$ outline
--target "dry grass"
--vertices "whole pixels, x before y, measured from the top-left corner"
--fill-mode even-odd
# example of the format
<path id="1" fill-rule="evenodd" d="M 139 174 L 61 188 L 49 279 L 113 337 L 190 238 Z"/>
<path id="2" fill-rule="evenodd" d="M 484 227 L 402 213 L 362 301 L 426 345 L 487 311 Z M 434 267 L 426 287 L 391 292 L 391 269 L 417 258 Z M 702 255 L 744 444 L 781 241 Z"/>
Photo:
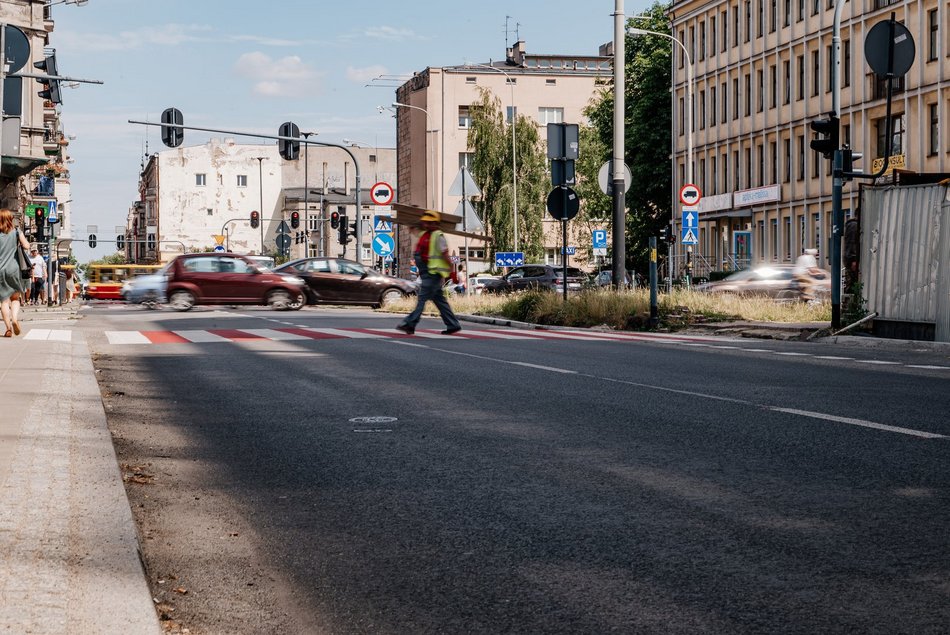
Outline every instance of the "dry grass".
<path id="1" fill-rule="evenodd" d="M 450 302 L 457 313 L 504 317 L 511 319 L 552 325 L 585 327 L 603 325 L 619 329 L 645 329 L 650 310 L 648 289 L 625 292 L 599 290 L 570 295 L 566 304 L 561 295 L 552 293 L 525 293 L 510 295 L 450 296 Z M 682 328 L 694 323 L 739 320 L 792 323 L 830 321 L 830 304 L 808 304 L 797 302 L 778 302 L 764 298 L 752 298 L 674 290 L 672 294 L 659 294 L 658 301 L 661 328 Z M 407 299 L 388 306 L 389 311 L 408 312 L 415 306 L 415 299 Z M 426 315 L 437 315 L 435 308 L 431 303 L 426 308 Z"/>

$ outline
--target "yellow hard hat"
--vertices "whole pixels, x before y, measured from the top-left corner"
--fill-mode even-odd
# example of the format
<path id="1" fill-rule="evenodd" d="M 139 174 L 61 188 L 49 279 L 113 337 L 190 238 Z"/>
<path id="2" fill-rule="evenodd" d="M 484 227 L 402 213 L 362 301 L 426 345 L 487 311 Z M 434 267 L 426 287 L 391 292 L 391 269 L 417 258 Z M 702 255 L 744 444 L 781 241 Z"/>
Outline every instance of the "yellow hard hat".
<path id="1" fill-rule="evenodd" d="M 438 211 L 426 210 L 424 214 L 420 217 L 420 222 L 441 222 L 441 215 Z"/>

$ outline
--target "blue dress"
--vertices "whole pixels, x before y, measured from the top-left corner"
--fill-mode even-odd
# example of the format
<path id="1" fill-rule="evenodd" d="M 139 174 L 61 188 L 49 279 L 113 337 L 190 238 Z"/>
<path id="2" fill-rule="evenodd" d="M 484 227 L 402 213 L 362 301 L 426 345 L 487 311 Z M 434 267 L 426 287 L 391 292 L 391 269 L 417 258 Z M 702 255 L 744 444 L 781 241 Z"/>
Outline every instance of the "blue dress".
<path id="1" fill-rule="evenodd" d="M 8 233 L 0 233 L 0 300 L 7 300 L 15 293 L 22 293 L 24 289 L 24 284 L 16 257 L 16 250 L 19 243 L 18 230 L 14 229 Z"/>

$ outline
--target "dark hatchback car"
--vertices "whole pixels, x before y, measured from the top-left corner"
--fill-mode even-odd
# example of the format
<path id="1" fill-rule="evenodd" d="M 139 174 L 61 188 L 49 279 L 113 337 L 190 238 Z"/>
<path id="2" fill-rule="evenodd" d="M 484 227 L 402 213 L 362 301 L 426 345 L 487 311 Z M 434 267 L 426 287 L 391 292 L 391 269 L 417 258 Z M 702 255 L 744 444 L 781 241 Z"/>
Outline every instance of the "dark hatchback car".
<path id="1" fill-rule="evenodd" d="M 318 257 L 295 260 L 278 267 L 274 272 L 289 274 L 302 278 L 305 282 L 305 291 L 308 304 L 344 304 L 365 305 L 377 307 L 416 293 L 416 286 L 408 280 L 389 276 L 351 260 Z"/>
<path id="2" fill-rule="evenodd" d="M 166 289 L 169 307 L 185 312 L 196 305 L 266 305 L 278 310 L 299 310 L 305 302 L 304 281 L 296 276 L 259 269 L 252 260 L 242 255 L 230 253 L 183 254 L 170 263 L 167 269 L 167 285 Z"/>
<path id="3" fill-rule="evenodd" d="M 517 267 L 502 277 L 494 280 L 486 280 L 484 289 L 484 293 L 505 293 L 533 289 L 542 289 L 558 291 L 563 291 L 562 268 L 550 265 L 537 264 Z M 585 287 L 588 282 L 588 275 L 581 270 L 573 267 L 567 267 L 567 285 L 568 291 L 578 291 Z"/>

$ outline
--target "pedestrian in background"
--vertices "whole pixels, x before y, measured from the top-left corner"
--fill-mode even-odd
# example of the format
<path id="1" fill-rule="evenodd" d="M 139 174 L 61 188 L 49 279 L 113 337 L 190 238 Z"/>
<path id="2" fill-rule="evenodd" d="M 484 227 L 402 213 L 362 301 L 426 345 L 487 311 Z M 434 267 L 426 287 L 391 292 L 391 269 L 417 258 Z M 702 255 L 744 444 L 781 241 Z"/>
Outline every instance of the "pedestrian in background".
<path id="1" fill-rule="evenodd" d="M 822 273 L 818 266 L 817 259 L 817 250 L 812 248 L 804 250 L 803 254 L 798 257 L 793 272 L 794 278 L 798 282 L 800 291 L 800 297 L 802 301 L 809 302 L 815 300 L 814 289 L 815 277 Z"/>
<path id="2" fill-rule="evenodd" d="M 19 246 L 28 249 L 29 245 L 24 236 L 15 228 L 13 212 L 8 209 L 0 209 L 0 314 L 6 329 L 4 336 L 8 338 L 20 334 L 20 326 L 18 321 L 20 306 L 20 295 L 23 291 L 26 280 L 22 278 L 19 265 L 16 256 L 16 251 Z"/>
<path id="3" fill-rule="evenodd" d="M 414 256 L 414 260 L 420 275 L 420 284 L 416 307 L 396 328 L 408 334 L 413 334 L 416 326 L 420 320 L 426 303 L 430 300 L 435 304 L 446 327 L 441 333 L 446 336 L 461 331 L 460 324 L 445 296 L 443 285 L 445 278 L 451 277 L 454 283 L 458 284 L 458 277 L 451 267 L 447 243 L 444 233 L 440 230 L 441 214 L 435 211 L 426 211 L 420 218 L 422 232 L 417 240 Z"/>
<path id="4" fill-rule="evenodd" d="M 42 256 L 39 255 L 37 249 L 34 247 L 31 252 L 31 261 L 33 265 L 31 288 L 32 286 L 31 304 L 45 304 L 46 294 L 45 289 L 46 275 L 46 263 Z"/>

